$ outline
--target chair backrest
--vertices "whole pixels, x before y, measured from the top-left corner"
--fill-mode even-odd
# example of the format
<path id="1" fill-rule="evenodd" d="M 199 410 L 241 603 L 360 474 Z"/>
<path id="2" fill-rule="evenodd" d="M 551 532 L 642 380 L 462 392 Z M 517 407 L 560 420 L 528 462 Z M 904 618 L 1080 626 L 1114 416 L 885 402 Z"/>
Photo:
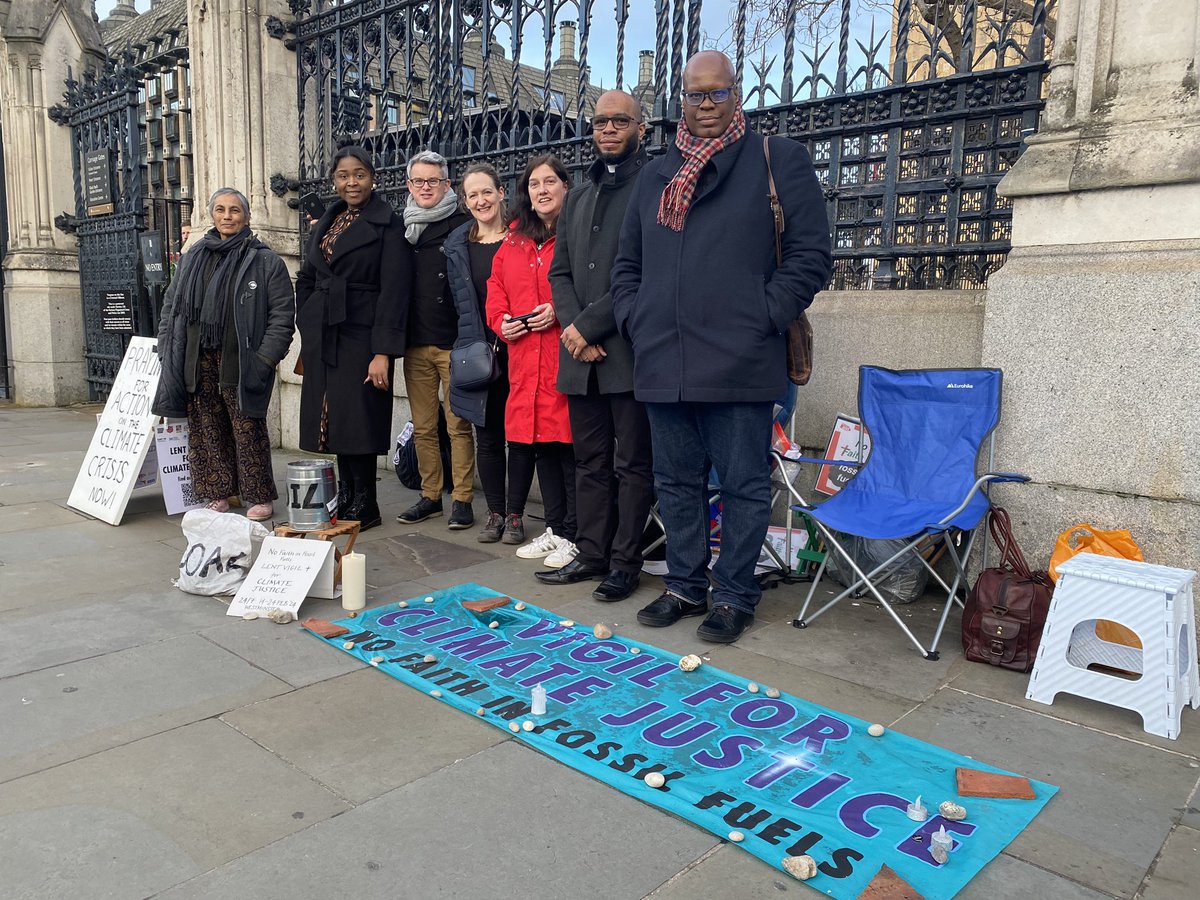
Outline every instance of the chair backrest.
<path id="1" fill-rule="evenodd" d="M 860 367 L 859 412 L 872 440 L 868 463 L 842 490 L 891 500 L 899 505 L 909 500 L 949 504 L 947 512 L 961 502 L 977 476 L 977 462 L 980 449 L 999 421 L 1002 375 L 999 369 L 938 369 L 898 371 L 864 365 Z"/>

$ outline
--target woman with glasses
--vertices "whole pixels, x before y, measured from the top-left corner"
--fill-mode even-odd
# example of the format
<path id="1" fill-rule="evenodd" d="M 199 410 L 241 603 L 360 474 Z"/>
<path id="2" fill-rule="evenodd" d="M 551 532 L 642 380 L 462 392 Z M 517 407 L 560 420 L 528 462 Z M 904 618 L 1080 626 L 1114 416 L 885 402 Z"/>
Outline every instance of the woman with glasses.
<path id="1" fill-rule="evenodd" d="M 510 394 L 506 406 L 505 426 L 509 452 L 507 516 L 501 541 L 517 545 L 524 540 L 523 513 L 536 466 L 548 526 L 545 533 L 516 552 L 523 558 L 545 558 L 551 568 L 564 566 L 574 558 L 574 463 L 566 398 L 557 390 L 559 326 L 551 297 L 548 274 L 554 250 L 556 225 L 568 188 L 568 174 L 559 159 L 551 154 L 531 158 L 518 182 L 515 194 L 515 217 L 496 255 L 487 287 L 486 310 L 487 325 L 509 345 Z"/>
<path id="2" fill-rule="evenodd" d="M 360 521 L 362 531 L 382 524 L 376 491 L 377 456 L 389 451 L 391 440 L 393 361 L 404 353 L 412 274 L 412 251 L 404 237 L 403 225 L 386 199 L 374 193 L 375 169 L 369 154 L 360 147 L 346 146 L 334 153 L 329 175 L 338 197 L 313 227 L 297 279 L 297 324 L 301 337 L 302 382 L 299 443 L 303 451 L 336 454 L 339 480 L 338 518 Z"/>
<path id="3" fill-rule="evenodd" d="M 451 367 L 449 401 L 454 414 L 475 425 L 476 466 L 488 506 L 487 518 L 477 538 L 480 543 L 495 543 L 502 539 L 507 505 L 506 492 L 505 407 L 509 393 L 507 347 L 485 323 L 485 301 L 494 259 L 507 232 L 505 192 L 495 168 L 485 163 L 473 163 L 466 169 L 461 182 L 462 202 L 473 219 L 450 234 L 444 245 L 448 278 L 458 317 L 457 349 L 484 340 L 492 347 L 497 363 L 497 376 L 489 385 L 466 387 L 456 381 L 455 372 Z"/>

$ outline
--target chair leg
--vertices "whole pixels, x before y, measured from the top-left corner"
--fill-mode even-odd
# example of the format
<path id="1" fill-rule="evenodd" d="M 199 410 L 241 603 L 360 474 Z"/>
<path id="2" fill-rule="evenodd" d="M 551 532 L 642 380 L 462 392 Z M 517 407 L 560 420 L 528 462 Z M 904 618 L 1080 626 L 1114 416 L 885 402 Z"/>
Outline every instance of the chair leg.
<path id="1" fill-rule="evenodd" d="M 931 647 L 931 652 L 936 653 L 938 644 L 943 633 L 951 606 L 958 602 L 957 593 L 960 584 L 966 580 L 965 563 L 969 558 L 979 529 L 973 529 L 971 532 L 961 556 L 951 545 L 947 544 L 947 552 L 954 562 L 956 574 L 940 619 Z"/>

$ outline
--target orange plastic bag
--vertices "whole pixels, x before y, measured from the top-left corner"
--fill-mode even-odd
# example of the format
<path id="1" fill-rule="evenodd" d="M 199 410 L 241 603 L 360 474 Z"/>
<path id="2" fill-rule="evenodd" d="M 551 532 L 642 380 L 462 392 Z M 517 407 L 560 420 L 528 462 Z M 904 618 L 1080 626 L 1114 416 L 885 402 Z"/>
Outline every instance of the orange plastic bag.
<path id="1" fill-rule="evenodd" d="M 1119 529 L 1106 531 L 1097 529 L 1089 524 L 1080 524 L 1065 531 L 1058 537 L 1050 562 L 1049 573 L 1052 580 L 1057 581 L 1059 566 L 1075 555 L 1086 552 L 1106 556 L 1144 562 L 1142 551 L 1128 531 Z M 1134 647 L 1141 647 L 1141 642 L 1134 632 L 1114 622 L 1099 619 L 1096 626 L 1096 634 L 1102 640 Z"/>

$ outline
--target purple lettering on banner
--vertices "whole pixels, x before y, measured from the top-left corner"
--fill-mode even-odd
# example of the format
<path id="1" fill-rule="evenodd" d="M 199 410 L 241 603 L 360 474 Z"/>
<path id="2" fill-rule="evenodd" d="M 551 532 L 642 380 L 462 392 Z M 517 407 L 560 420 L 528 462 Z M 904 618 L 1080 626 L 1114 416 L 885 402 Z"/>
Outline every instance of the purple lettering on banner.
<path id="1" fill-rule="evenodd" d="M 850 737 L 851 729 L 847 723 L 826 714 L 820 714 L 797 729 L 782 737 L 781 740 L 788 743 L 804 743 L 808 751 L 815 755 L 822 755 L 826 741 L 840 741 Z"/>
<path id="2" fill-rule="evenodd" d="M 723 701 L 728 698 L 745 692 L 745 688 L 725 682 L 717 682 L 681 699 L 682 703 L 691 706 L 697 706 L 710 700 Z"/>
<path id="3" fill-rule="evenodd" d="M 600 717 L 600 721 L 604 724 L 616 727 L 621 727 L 641 721 L 651 715 L 666 709 L 666 704 L 658 701 L 650 701 L 632 711 L 623 715 L 611 714 L 606 714 Z"/>
<path id="4" fill-rule="evenodd" d="M 791 704 L 779 699 L 757 698 L 740 702 L 730 713 L 731 720 L 744 727 L 758 729 L 769 729 L 781 726 L 795 718 L 797 711 Z M 754 718 L 754 714 L 760 710 L 771 710 L 767 717 Z"/>
<path id="5" fill-rule="evenodd" d="M 824 775 L 819 781 L 805 789 L 791 798 L 790 802 L 804 808 L 811 808 L 845 785 L 850 783 L 853 779 L 840 773 L 832 772 Z"/>
<path id="6" fill-rule="evenodd" d="M 908 800 L 894 794 L 881 792 L 860 795 L 846 801 L 839 810 L 838 814 L 842 824 L 859 836 L 870 839 L 880 833 L 880 829 L 866 821 L 866 814 L 875 808 L 894 808 L 904 814 L 909 804 Z"/>
<path id="7" fill-rule="evenodd" d="M 692 713 L 680 712 L 665 718 L 643 730 L 641 735 L 649 742 L 657 746 L 671 748 L 683 747 L 700 739 L 718 729 L 718 724 L 710 722 L 699 722 L 678 733 L 668 736 L 667 732 L 680 727 L 696 719 Z"/>
<path id="8" fill-rule="evenodd" d="M 923 823 L 904 840 L 896 846 L 896 850 L 937 868 L 941 866 L 930 855 L 931 843 L 930 836 L 944 826 L 947 832 L 954 833 L 964 837 L 971 835 L 976 829 L 977 825 L 963 821 L 952 821 L 944 819 L 940 816 L 935 816 Z M 951 853 L 961 845 L 961 841 L 952 841 Z M 918 836 L 922 837 L 920 841 L 914 840 Z"/>
<path id="9" fill-rule="evenodd" d="M 635 655 L 605 668 L 604 671 L 615 674 L 638 668 L 648 664 L 656 662 L 655 658 L 643 655 Z"/>
<path id="10" fill-rule="evenodd" d="M 566 663 L 551 663 L 547 669 L 529 676 L 517 683 L 522 686 L 531 687 L 564 675 L 579 675 L 582 671 Z"/>
<path id="11" fill-rule="evenodd" d="M 555 649 L 575 643 L 587 639 L 588 635 L 584 633 L 580 632 L 571 631 L 543 645 L 547 649 Z"/>
<path id="12" fill-rule="evenodd" d="M 530 639 L 542 637 L 564 630 L 564 627 L 548 619 L 540 619 L 517 633 L 517 637 L 525 639 Z"/>
<path id="13" fill-rule="evenodd" d="M 600 663 L 609 662 L 620 657 L 626 650 L 625 646 L 617 641 L 598 641 L 575 648 L 568 654 L 570 658 L 579 662 L 590 663 Z"/>
<path id="14" fill-rule="evenodd" d="M 527 652 L 496 658 L 478 663 L 479 668 L 490 669 L 495 669 L 498 675 L 503 678 L 511 678 L 529 666 L 538 663 L 545 658 L 543 654 L 535 652 Z"/>
<path id="15" fill-rule="evenodd" d="M 508 640 L 483 633 L 444 644 L 441 648 L 468 662 L 512 646 Z"/>
<path id="16" fill-rule="evenodd" d="M 669 672 L 673 672 L 678 670 L 677 664 L 662 664 L 646 671 L 635 675 L 629 678 L 629 682 L 644 687 L 655 687 L 655 678 Z"/>
<path id="17" fill-rule="evenodd" d="M 585 677 L 548 692 L 547 697 L 557 702 L 568 704 L 581 697 L 589 696 L 604 688 L 612 687 L 614 683 L 595 676 L 585 676 Z"/>
<path id="18" fill-rule="evenodd" d="M 404 628 L 399 629 L 400 633 L 412 636 L 416 636 L 432 627 L 438 626 L 452 621 L 449 617 L 439 615 Z"/>
<path id="19" fill-rule="evenodd" d="M 740 764 L 744 759 L 743 749 L 756 750 L 760 749 L 765 745 L 760 739 L 746 735 L 735 734 L 721 739 L 718 743 L 718 749 L 721 755 L 715 755 L 708 750 L 701 750 L 691 756 L 692 760 L 700 765 L 710 769 L 722 770 L 734 767 Z"/>
<path id="20" fill-rule="evenodd" d="M 438 614 L 434 610 L 419 608 L 413 608 L 411 609 L 402 609 L 390 612 L 380 616 L 376 623 L 378 627 L 389 627 L 399 622 L 404 618 L 408 616 L 417 616 L 424 617 Z"/>
<path id="21" fill-rule="evenodd" d="M 462 626 L 421 639 L 426 643 L 435 643 L 457 637 L 461 635 L 477 631 L 478 630 L 470 626 Z"/>
<path id="22" fill-rule="evenodd" d="M 760 770 L 745 780 L 746 784 L 757 789 L 765 787 L 789 772 L 796 771 L 809 771 L 814 767 L 814 763 L 802 758 L 781 751 L 777 751 L 771 755 L 776 762 Z"/>

